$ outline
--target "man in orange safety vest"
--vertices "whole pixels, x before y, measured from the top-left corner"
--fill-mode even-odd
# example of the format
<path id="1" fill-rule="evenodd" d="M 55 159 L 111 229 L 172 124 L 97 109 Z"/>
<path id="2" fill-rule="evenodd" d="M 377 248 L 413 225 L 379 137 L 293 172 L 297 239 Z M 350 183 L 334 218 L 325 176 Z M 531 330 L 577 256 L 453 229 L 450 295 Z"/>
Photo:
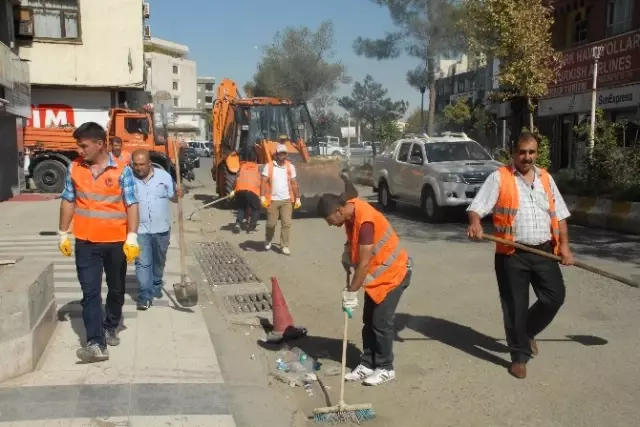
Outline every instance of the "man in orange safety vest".
<path id="1" fill-rule="evenodd" d="M 247 228 L 247 232 L 251 232 L 255 231 L 259 217 L 261 208 L 260 196 L 261 178 L 259 167 L 257 163 L 255 151 L 251 150 L 248 154 L 245 162 L 243 162 L 237 175 L 233 192 L 231 196 L 236 199 L 237 212 L 236 221 L 233 229 L 234 233 L 239 233 L 246 216 L 250 216 Z"/>
<path id="2" fill-rule="evenodd" d="M 539 145 L 538 137 L 525 131 L 514 145 L 512 165 L 501 167 L 487 178 L 467 210 L 469 219 L 468 237 L 477 241 L 483 238 L 482 218 L 493 212 L 493 222 L 497 237 L 561 256 L 562 264 L 569 265 L 573 263 L 573 256 L 569 246 L 568 230 L 566 220 L 571 215 L 551 175 L 544 169 L 535 166 Z M 507 341 L 511 352 L 510 374 L 519 379 L 526 378 L 526 366 L 531 357 L 539 354 L 535 337 L 547 327 L 557 314 L 565 299 L 565 286 L 560 268 L 556 261 L 504 244 L 496 244 L 495 267 Z M 529 308 L 529 287 L 530 283 L 539 299 Z"/>

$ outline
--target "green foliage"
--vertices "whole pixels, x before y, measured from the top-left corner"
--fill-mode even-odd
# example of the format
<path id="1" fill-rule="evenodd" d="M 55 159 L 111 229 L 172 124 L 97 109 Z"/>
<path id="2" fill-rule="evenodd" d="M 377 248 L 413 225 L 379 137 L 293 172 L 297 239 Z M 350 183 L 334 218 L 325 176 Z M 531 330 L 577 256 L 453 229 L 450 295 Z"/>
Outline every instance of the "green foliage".
<path id="1" fill-rule="evenodd" d="M 263 57 L 260 62 L 253 81 L 244 86 L 245 92 L 249 92 L 254 96 L 269 96 L 284 97 L 309 101 L 325 93 L 333 93 L 346 78 L 345 73 L 345 66 L 339 61 L 333 61 L 334 29 L 331 21 L 324 21 L 315 32 L 304 26 L 298 28 L 288 27 L 281 32 L 276 33 L 272 44 L 263 47 Z"/>
<path id="2" fill-rule="evenodd" d="M 356 119 L 360 120 L 369 125 L 375 134 L 377 124 L 382 121 L 393 121 L 398 120 L 403 117 L 408 107 L 408 103 L 404 101 L 394 101 L 389 97 L 387 97 L 388 90 L 379 83 L 375 82 L 371 75 L 367 75 L 362 83 L 357 81 L 354 86 L 350 97 L 343 97 L 338 100 L 338 104 L 347 111 Z"/>
<path id="3" fill-rule="evenodd" d="M 582 167 L 572 173 L 571 178 L 567 172 L 563 177 L 563 188 L 570 193 L 597 196 L 608 196 L 616 199 L 636 201 L 640 201 L 640 146 L 634 146 L 622 148 L 618 146 L 618 133 L 622 127 L 622 123 L 615 123 L 605 120 L 603 110 L 597 109 L 596 115 L 593 155 L 589 156 L 587 147 L 590 131 L 590 122 L 586 121 L 574 128 L 574 132 L 582 142 L 579 145 L 578 149 L 581 153 Z"/>
<path id="4" fill-rule="evenodd" d="M 375 130 L 375 134 L 376 140 L 383 142 L 385 146 L 401 138 L 402 136 L 402 132 L 395 120 L 383 119 L 377 126 Z"/>
<path id="5" fill-rule="evenodd" d="M 472 111 L 469 105 L 468 98 L 466 97 L 459 97 L 454 104 L 449 104 L 443 109 L 444 123 L 447 126 L 455 128 L 451 130 L 464 130 L 465 126 L 469 123 L 472 117 Z"/>
<path id="6" fill-rule="evenodd" d="M 428 133 L 434 133 L 435 119 L 435 81 L 436 63 L 439 58 L 452 56 L 462 51 L 464 45 L 462 33 L 456 24 L 459 19 L 460 10 L 458 6 L 459 0 L 369 0 L 382 7 L 386 7 L 398 31 L 389 33 L 380 39 L 366 39 L 358 36 L 354 43 L 354 50 L 359 55 L 380 60 L 396 58 L 404 51 L 419 61 L 418 67 L 407 73 L 407 82 L 417 89 L 424 87 L 429 89 L 429 112 L 427 124 Z"/>
<path id="7" fill-rule="evenodd" d="M 530 126 L 533 126 L 532 119 L 534 99 L 546 95 L 549 84 L 555 81 L 560 64 L 559 54 L 551 46 L 551 27 L 553 23 L 553 9 L 546 0 L 462 0 L 463 12 L 458 24 L 460 29 L 466 34 L 470 51 L 475 54 L 484 54 L 501 60 L 498 80 L 501 85 L 509 89 L 508 96 L 519 96 L 527 99 L 530 110 Z"/>
<path id="8" fill-rule="evenodd" d="M 405 133 L 419 133 L 423 130 L 421 129 L 422 123 L 421 108 L 417 108 L 410 114 L 406 120 L 406 126 L 404 130 Z M 425 120 L 429 112 L 425 111 Z"/>

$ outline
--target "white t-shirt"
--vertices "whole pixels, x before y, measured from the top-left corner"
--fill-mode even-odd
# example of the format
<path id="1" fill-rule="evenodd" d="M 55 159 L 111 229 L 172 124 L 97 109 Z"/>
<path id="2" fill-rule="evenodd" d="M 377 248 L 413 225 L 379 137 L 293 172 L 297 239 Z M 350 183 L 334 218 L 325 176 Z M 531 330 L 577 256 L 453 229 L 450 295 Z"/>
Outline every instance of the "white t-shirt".
<path id="1" fill-rule="evenodd" d="M 289 183 L 287 173 L 287 165 L 280 166 L 273 160 L 273 175 L 271 184 L 272 200 L 279 201 L 286 200 L 290 200 Z M 262 176 L 267 177 L 269 176 L 269 167 L 265 166 L 262 172 Z M 290 164 L 292 172 L 291 179 L 296 178 L 296 171 L 294 165 Z"/>

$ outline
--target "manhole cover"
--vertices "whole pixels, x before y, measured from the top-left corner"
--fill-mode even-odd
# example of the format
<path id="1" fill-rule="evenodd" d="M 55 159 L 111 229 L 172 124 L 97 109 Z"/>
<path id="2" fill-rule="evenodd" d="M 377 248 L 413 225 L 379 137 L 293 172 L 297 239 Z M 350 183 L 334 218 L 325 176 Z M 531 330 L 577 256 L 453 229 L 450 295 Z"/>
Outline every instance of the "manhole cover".
<path id="1" fill-rule="evenodd" d="M 253 294 L 233 295 L 229 295 L 225 297 L 228 311 L 233 314 L 258 313 L 271 311 L 272 305 L 271 295 L 268 293 L 251 293 Z"/>
<path id="2" fill-rule="evenodd" d="M 205 277 L 210 285 L 224 285 L 258 283 L 260 282 L 256 274 L 249 267 L 246 261 L 235 252 L 231 244 L 223 241 L 216 242 L 199 242 L 195 251 L 195 255 L 205 275 Z"/>

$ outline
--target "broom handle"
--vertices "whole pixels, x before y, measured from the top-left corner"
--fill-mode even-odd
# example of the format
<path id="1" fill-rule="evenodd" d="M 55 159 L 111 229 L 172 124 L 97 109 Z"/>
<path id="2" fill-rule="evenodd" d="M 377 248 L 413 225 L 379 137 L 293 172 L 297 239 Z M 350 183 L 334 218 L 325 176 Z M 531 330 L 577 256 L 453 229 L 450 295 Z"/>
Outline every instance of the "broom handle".
<path id="1" fill-rule="evenodd" d="M 507 240 L 488 234 L 484 234 L 482 238 L 495 242 L 513 247 L 548 258 L 555 261 L 561 261 L 562 257 L 537 249 L 533 248 L 511 241 Z M 627 285 L 631 287 L 638 288 L 640 285 L 633 281 L 612 273 L 600 269 L 585 263 L 578 261 L 574 261 L 573 266 L 589 271 L 593 273 L 619 282 Z"/>
<path id="2" fill-rule="evenodd" d="M 346 367 L 347 341 L 348 333 L 348 321 L 349 317 L 347 312 L 344 310 L 344 322 L 343 339 L 342 354 L 341 375 L 342 379 L 341 384 L 339 406 L 344 406 L 344 398 Z M 350 284 L 350 280 L 351 276 L 350 270 L 346 276 L 347 288 Z"/>

